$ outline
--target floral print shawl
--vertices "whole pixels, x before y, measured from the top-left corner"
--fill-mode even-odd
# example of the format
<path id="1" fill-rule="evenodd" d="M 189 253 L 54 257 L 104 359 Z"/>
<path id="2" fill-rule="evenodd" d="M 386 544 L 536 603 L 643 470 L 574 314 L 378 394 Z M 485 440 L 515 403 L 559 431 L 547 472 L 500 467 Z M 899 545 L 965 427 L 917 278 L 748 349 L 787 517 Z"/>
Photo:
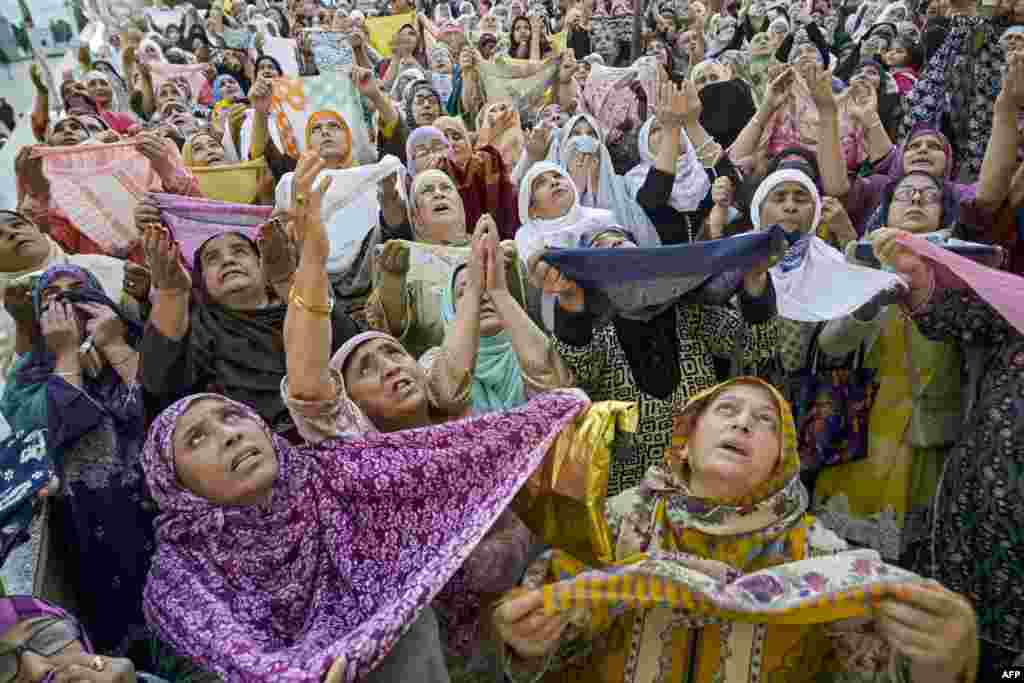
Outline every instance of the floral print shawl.
<path id="1" fill-rule="evenodd" d="M 377 666 L 406 629 L 449 581 L 543 458 L 556 437 L 588 404 L 581 391 L 550 392 L 514 410 L 428 428 L 328 441 L 313 447 L 297 448 L 270 434 L 280 466 L 270 506 L 218 507 L 180 486 L 175 472 L 172 439 L 177 420 L 199 399 L 229 400 L 213 394 L 198 394 L 178 401 L 154 420 L 142 457 L 147 479 L 161 512 L 157 520 L 158 548 L 144 596 L 148 620 L 175 650 L 230 680 L 319 683 L 329 671 L 329 681 L 359 681 Z M 247 417 L 259 419 L 250 408 L 235 404 Z"/>

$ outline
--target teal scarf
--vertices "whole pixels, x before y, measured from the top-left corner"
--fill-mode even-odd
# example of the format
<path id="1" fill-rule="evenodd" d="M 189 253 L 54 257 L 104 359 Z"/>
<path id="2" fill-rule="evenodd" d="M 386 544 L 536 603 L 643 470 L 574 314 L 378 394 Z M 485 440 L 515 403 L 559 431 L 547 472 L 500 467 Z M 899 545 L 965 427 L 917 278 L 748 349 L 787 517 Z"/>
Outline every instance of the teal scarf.
<path id="1" fill-rule="evenodd" d="M 525 390 L 518 358 L 511 344 L 511 336 L 505 329 L 495 335 L 480 338 L 477 360 L 473 375 L 470 399 L 474 415 L 512 408 L 526 402 Z M 456 318 L 454 286 L 456 276 L 465 265 L 454 268 L 443 294 L 441 312 L 446 328 L 450 328 Z"/>

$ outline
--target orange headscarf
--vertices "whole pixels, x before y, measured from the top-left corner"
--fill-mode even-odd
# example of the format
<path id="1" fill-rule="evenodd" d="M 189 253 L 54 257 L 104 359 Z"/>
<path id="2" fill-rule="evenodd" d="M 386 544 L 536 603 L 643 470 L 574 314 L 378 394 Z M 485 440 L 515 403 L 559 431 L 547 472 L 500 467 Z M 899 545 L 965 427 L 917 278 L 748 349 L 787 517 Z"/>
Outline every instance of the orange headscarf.
<path id="1" fill-rule="evenodd" d="M 352 134 L 349 126 L 343 116 L 337 112 L 332 110 L 321 110 L 310 115 L 307 121 L 305 129 L 305 145 L 307 149 L 310 147 L 310 139 L 313 126 L 317 123 L 326 119 L 330 119 L 339 123 L 346 137 L 347 149 L 346 155 L 342 162 L 343 168 L 348 168 L 352 162 Z"/>

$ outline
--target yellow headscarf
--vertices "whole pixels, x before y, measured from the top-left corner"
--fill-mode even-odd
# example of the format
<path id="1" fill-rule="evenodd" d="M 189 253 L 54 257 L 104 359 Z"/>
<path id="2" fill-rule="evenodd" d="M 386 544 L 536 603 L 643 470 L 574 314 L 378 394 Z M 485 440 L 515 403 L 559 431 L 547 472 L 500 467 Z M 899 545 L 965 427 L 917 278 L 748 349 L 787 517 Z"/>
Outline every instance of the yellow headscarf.
<path id="1" fill-rule="evenodd" d="M 323 120 L 328 119 L 336 121 L 341 125 L 346 139 L 347 147 L 347 152 L 345 157 L 342 162 L 342 167 L 347 168 L 351 166 L 352 162 L 352 134 L 349 125 L 342 115 L 335 111 L 331 110 L 321 110 L 310 115 L 307 121 L 304 135 L 306 148 L 310 148 L 310 141 L 312 129 L 315 124 Z"/>

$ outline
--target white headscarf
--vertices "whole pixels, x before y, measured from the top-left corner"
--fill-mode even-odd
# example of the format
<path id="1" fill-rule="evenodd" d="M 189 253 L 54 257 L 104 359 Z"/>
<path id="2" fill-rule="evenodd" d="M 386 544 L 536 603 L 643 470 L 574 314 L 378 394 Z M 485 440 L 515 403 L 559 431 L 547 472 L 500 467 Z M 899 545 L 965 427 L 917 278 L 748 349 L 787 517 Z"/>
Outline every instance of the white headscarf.
<path id="1" fill-rule="evenodd" d="M 604 140 L 603 130 L 595 119 L 585 114 L 577 114 L 569 119 L 563 127 L 560 137 L 559 159 L 562 167 L 567 170 L 576 156 L 581 153 L 597 154 L 600 158 L 599 181 L 596 197 L 592 197 L 594 205 L 611 209 L 618 223 L 629 227 L 634 238 L 640 247 L 660 246 L 661 241 L 654 225 L 627 186 L 624 176 L 616 175 L 610 154 Z M 580 120 L 587 121 L 598 137 L 596 139 L 572 135 L 573 129 Z"/>
<path id="2" fill-rule="evenodd" d="M 903 281 L 899 276 L 870 268 L 849 264 L 841 253 L 813 234 L 821 216 L 822 201 L 814 182 L 802 171 L 795 169 L 782 169 L 771 174 L 761 182 L 751 202 L 751 218 L 756 231 L 770 227 L 762 224 L 761 208 L 769 193 L 782 183 L 791 182 L 799 183 L 814 197 L 815 213 L 809 232 L 789 249 L 781 262 L 769 270 L 775 291 L 779 317 L 806 322 L 819 322 L 843 317 L 850 314 L 879 293 L 899 285 Z"/>
<path id="3" fill-rule="evenodd" d="M 534 254 L 548 247 L 563 248 L 576 248 L 583 234 L 596 228 L 615 225 L 614 213 L 606 210 L 581 207 L 579 200 L 579 193 L 567 171 L 555 163 L 545 161 L 534 164 L 522 179 L 519 194 L 519 213 L 522 224 L 515 237 L 517 253 L 525 266 Z M 530 212 L 533 181 L 542 174 L 554 170 L 568 181 L 574 195 L 572 207 L 561 217 L 553 219 L 531 218 Z M 555 295 L 544 294 L 542 298 L 542 318 L 548 330 L 554 330 L 554 313 Z"/>
<path id="4" fill-rule="evenodd" d="M 711 181 L 705 169 L 698 159 L 693 146 L 685 132 L 681 128 L 680 133 L 683 151 L 677 160 L 674 183 L 668 204 L 680 212 L 689 212 L 697 209 L 711 188 Z M 657 117 L 651 116 L 641 129 L 638 138 L 639 153 L 642 161 L 625 175 L 625 180 L 631 196 L 635 198 L 655 163 L 655 158 L 650 149 L 650 138 L 651 128 Z"/>

